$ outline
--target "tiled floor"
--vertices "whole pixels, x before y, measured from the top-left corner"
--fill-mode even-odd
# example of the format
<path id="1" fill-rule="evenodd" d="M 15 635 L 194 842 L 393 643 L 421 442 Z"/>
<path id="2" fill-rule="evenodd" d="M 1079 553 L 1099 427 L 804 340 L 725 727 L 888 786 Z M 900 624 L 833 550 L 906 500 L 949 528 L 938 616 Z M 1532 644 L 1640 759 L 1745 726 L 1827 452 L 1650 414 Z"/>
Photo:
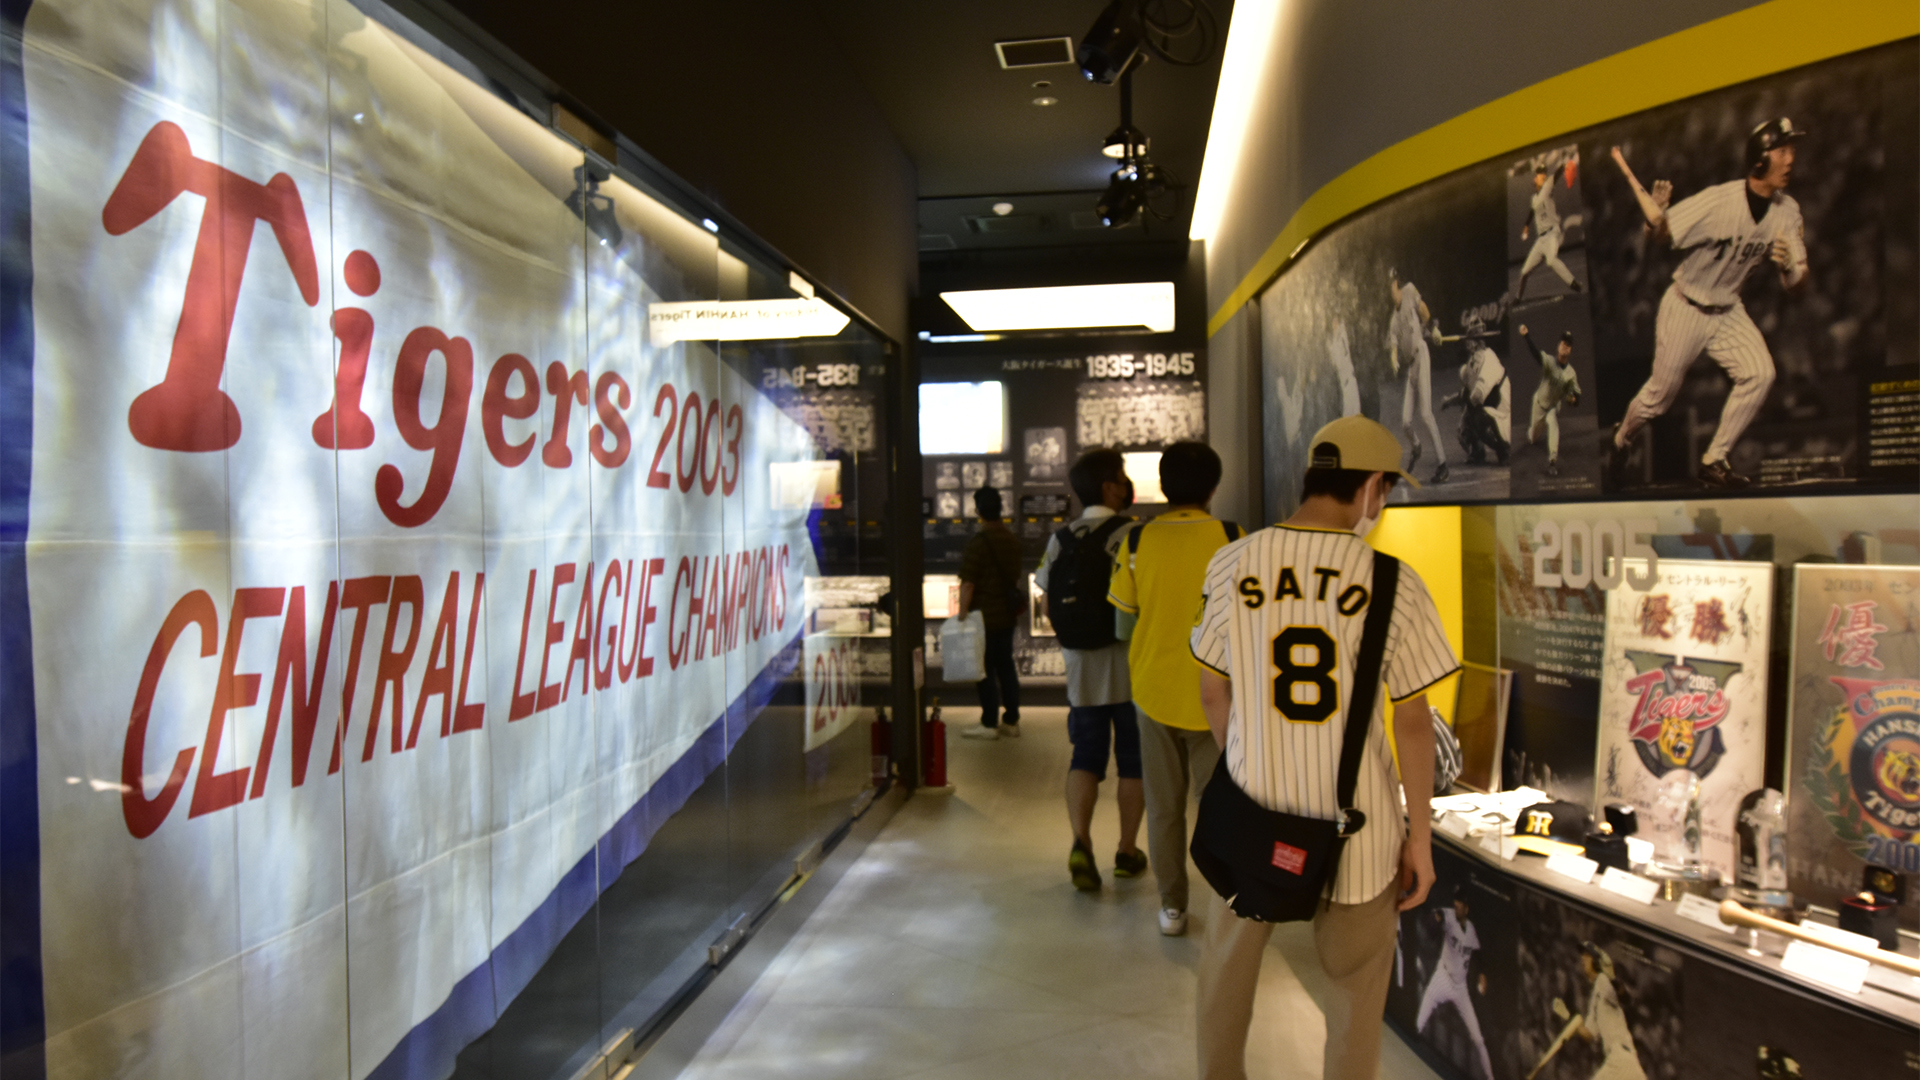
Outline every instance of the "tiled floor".
<path id="1" fill-rule="evenodd" d="M 1117 882 L 1109 874 L 1117 827 L 1111 780 L 1104 785 L 1094 833 L 1107 885 L 1099 894 L 1076 893 L 1064 868 L 1069 839 L 1061 791 L 1068 755 L 1064 709 L 1029 709 L 1022 739 L 980 742 L 949 735 L 951 795 L 916 794 L 876 838 L 684 1071 L 684 1080 L 946 1078 L 1104 1077 L 1189 1078 L 1195 1074 L 1193 999 L 1198 936 L 1163 938 L 1154 922 L 1158 897 L 1151 877 Z M 1279 928 L 1264 972 L 1248 1060 L 1252 1077 L 1317 1078 L 1324 1030 L 1315 996 L 1321 982 L 1307 926 Z M 1383 1080 L 1428 1080 L 1435 1076 L 1389 1032 L 1384 1037 Z M 977 722 L 977 709 L 946 712 L 955 725 Z"/>

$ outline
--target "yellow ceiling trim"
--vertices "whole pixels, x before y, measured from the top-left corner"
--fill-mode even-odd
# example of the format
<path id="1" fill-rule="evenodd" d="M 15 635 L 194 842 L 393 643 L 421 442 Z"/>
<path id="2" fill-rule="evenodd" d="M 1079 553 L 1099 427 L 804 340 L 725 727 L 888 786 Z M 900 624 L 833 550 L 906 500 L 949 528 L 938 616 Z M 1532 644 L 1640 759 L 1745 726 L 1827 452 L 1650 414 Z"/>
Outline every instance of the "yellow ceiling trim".
<path id="1" fill-rule="evenodd" d="M 1329 182 L 1307 198 L 1208 322 L 1210 338 L 1275 277 L 1311 237 L 1354 212 L 1417 185 L 1515 149 L 1703 93 L 1920 34 L 1920 4 L 1910 0 L 1775 0 L 1638 46 L 1504 96 L 1382 150 Z"/>

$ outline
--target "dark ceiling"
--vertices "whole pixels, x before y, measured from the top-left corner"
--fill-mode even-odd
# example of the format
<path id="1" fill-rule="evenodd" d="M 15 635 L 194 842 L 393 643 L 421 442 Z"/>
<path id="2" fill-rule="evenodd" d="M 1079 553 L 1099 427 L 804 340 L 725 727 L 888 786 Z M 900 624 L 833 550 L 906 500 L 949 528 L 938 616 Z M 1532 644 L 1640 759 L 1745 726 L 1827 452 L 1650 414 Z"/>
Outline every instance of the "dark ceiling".
<path id="1" fill-rule="evenodd" d="M 856 73 L 877 102 L 917 168 L 921 251 L 970 250 L 1184 239 L 1195 185 L 1200 172 L 1232 0 L 1208 0 L 1219 25 L 1219 40 L 1206 64 L 1183 68 L 1154 59 L 1135 70 L 1133 123 L 1152 140 L 1148 156 L 1186 186 L 1155 204 L 1173 218 L 1165 223 L 1144 216 L 1129 228 L 1103 229 L 1091 215 L 1116 163 L 1099 153 L 1104 137 L 1119 124 L 1119 88 L 1087 82 L 1073 63 L 1002 70 L 994 42 L 1050 37 L 1081 39 L 1105 6 L 1103 0 L 819 0 L 820 9 Z M 990 207 L 1001 200 L 1013 204 L 1012 213 L 996 216 Z M 1033 104 L 1042 95 L 1058 99 L 1051 107 Z"/>

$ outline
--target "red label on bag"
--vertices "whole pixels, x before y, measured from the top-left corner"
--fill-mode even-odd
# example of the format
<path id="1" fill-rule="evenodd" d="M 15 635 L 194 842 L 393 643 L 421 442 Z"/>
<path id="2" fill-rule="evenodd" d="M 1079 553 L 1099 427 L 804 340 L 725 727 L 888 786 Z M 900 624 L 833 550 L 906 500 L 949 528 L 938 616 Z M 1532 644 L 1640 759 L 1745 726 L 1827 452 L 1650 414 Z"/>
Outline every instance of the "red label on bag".
<path id="1" fill-rule="evenodd" d="M 1307 852 L 1303 849 L 1289 845 L 1283 842 L 1275 841 L 1272 865 L 1287 872 L 1297 875 L 1302 874 L 1307 858 Z"/>

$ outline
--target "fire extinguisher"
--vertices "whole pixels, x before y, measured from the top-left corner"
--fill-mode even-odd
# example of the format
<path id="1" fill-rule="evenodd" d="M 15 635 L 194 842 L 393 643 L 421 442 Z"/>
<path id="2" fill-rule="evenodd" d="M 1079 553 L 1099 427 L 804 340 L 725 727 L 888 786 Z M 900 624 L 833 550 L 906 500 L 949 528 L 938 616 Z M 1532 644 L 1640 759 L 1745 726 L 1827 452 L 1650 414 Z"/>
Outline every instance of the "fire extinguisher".
<path id="1" fill-rule="evenodd" d="M 870 726 L 871 779 L 874 786 L 878 787 L 886 782 L 890 773 L 891 745 L 891 725 L 884 707 L 876 707 L 875 717 Z"/>
<path id="2" fill-rule="evenodd" d="M 941 719 L 939 700 L 935 697 L 930 699 L 928 717 L 923 726 L 924 786 L 928 788 L 941 789 L 948 787 L 946 752 L 946 726 Z"/>

